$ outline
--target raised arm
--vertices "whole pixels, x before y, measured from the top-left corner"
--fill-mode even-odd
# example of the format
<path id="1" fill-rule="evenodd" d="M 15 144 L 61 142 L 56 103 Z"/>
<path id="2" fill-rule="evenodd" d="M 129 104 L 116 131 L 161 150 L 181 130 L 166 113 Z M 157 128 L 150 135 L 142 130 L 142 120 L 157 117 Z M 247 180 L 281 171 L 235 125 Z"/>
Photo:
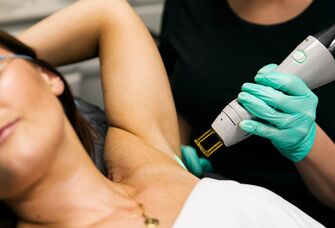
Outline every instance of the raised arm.
<path id="1" fill-rule="evenodd" d="M 139 140 L 142 144 L 159 150 L 171 157 L 178 153 L 180 147 L 176 115 L 175 109 L 166 73 L 155 44 L 146 28 L 125 0 L 81 0 L 35 25 L 19 36 L 22 41 L 35 48 L 40 58 L 45 59 L 55 66 L 66 64 L 93 57 L 99 54 L 102 68 L 102 78 L 104 102 L 110 128 L 106 142 L 107 148 L 113 147 L 116 152 L 112 155 L 110 149 L 106 151 L 107 159 L 117 160 L 119 166 L 126 165 L 132 165 L 131 160 L 137 165 L 136 155 L 139 159 L 145 152 L 135 148 L 122 141 L 125 135 L 128 141 Z M 139 152 L 134 154 L 128 148 L 133 148 Z M 162 155 L 158 155 L 156 159 L 160 159 Z"/>

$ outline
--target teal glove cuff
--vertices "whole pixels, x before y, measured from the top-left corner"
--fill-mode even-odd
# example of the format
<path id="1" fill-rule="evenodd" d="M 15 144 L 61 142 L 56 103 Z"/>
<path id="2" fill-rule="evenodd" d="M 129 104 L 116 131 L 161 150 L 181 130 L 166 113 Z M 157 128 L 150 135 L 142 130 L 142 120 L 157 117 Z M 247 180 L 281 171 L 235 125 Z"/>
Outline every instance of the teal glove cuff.
<path id="1" fill-rule="evenodd" d="M 181 167 L 185 169 L 186 171 L 187 169 L 186 167 L 180 158 L 176 155 L 175 154 L 175 159 Z"/>

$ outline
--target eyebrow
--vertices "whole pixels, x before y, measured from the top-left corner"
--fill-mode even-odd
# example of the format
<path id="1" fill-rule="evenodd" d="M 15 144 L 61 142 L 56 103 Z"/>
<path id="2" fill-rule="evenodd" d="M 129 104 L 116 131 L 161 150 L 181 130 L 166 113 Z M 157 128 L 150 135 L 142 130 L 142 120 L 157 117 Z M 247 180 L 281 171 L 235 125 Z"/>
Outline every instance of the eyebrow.
<path id="1" fill-rule="evenodd" d="M 0 60 L 8 58 L 22 58 L 28 60 L 33 60 L 33 58 L 29 56 L 25 55 L 17 54 L 0 54 Z"/>

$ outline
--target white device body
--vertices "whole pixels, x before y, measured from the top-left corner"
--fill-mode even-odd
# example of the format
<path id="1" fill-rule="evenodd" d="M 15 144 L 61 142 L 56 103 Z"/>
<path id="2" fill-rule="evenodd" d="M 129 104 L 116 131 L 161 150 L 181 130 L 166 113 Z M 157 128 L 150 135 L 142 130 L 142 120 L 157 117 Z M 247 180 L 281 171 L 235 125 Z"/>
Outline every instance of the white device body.
<path id="1" fill-rule="evenodd" d="M 308 36 L 305 40 L 294 49 L 291 54 L 273 71 L 293 74 L 299 77 L 307 84 L 310 89 L 316 88 L 331 82 L 335 80 L 335 62 L 334 58 L 326 47 L 317 39 L 312 36 Z M 246 119 L 255 119 L 255 117 L 243 108 L 236 99 L 235 99 L 226 106 L 212 124 L 211 127 L 223 141 L 224 145 L 228 147 L 237 143 L 249 137 L 251 135 L 239 128 L 239 122 Z"/>

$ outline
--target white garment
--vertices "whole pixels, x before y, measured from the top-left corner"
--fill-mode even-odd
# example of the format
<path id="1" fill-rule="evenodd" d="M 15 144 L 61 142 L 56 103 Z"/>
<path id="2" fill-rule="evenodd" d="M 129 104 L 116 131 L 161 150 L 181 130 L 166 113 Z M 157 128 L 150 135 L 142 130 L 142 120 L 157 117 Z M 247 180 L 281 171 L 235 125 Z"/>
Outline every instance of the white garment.
<path id="1" fill-rule="evenodd" d="M 183 207 L 174 224 L 173 228 L 234 228 L 238 227 L 243 228 L 292 228 L 299 227 L 303 228 L 310 227 L 325 227 L 296 207 L 276 194 L 264 188 L 252 185 L 242 184 L 234 181 L 216 180 L 208 178 L 204 178 L 195 186 Z"/>

